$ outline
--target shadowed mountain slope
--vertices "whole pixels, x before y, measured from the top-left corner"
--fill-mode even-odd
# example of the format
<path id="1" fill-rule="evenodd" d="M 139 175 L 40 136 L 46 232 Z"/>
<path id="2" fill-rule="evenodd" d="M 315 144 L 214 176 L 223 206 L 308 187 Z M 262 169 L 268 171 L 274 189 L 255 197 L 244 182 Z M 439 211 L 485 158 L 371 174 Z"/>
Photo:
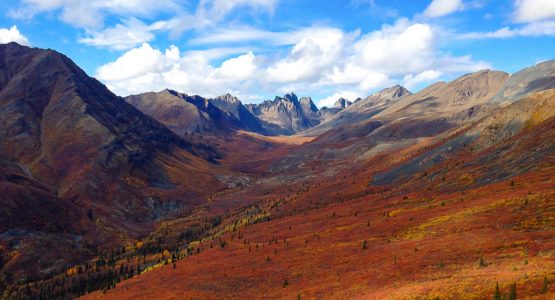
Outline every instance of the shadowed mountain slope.
<path id="1" fill-rule="evenodd" d="M 243 127 L 240 121 L 232 114 L 219 108 L 207 99 L 199 96 L 191 96 L 170 90 L 164 90 L 158 93 L 153 92 L 129 96 L 125 98 L 125 100 L 146 114 L 152 117 L 168 127 L 178 135 L 191 134 L 220 134 Z"/>
<path id="2" fill-rule="evenodd" d="M 163 219 L 182 210 L 190 209 L 204 198 L 205 190 L 199 186 L 200 182 L 213 184 L 216 189 L 220 186 L 213 176 L 216 167 L 207 161 L 215 162 L 219 154 L 204 144 L 194 144 L 179 137 L 168 129 L 110 92 L 104 85 L 89 77 L 67 57 L 54 51 L 26 47 L 11 43 L 0 46 L 0 157 L 20 170 L 3 173 L 5 178 L 3 185 L 11 196 L 2 198 L 2 205 L 10 208 L 9 219 L 1 222 L 14 230 L 25 224 L 13 223 L 19 218 L 42 220 L 50 218 L 48 210 L 28 210 L 31 200 L 43 198 L 45 203 L 39 207 L 67 207 L 67 210 L 58 209 L 59 218 L 52 218 L 53 228 L 74 233 L 87 244 L 103 247 L 122 242 L 128 236 L 139 236 L 147 233 L 156 220 Z M 56 221 L 66 219 L 77 224 L 84 218 L 94 222 L 93 230 L 87 226 L 89 233 Z M 23 188 L 13 182 L 22 172 L 26 175 L 21 179 L 44 189 Z M 30 245 L 21 249 L 21 253 L 39 253 Z M 31 230 L 41 230 L 40 227 L 22 226 Z M 85 246 L 80 252 L 90 254 Z M 30 234 L 31 239 L 41 236 Z M 30 265 L 17 265 L 24 269 Z M 197 175 L 191 180 L 191 172 Z M 34 269 L 35 274 L 42 270 Z M 62 255 L 63 251 L 53 255 Z"/>

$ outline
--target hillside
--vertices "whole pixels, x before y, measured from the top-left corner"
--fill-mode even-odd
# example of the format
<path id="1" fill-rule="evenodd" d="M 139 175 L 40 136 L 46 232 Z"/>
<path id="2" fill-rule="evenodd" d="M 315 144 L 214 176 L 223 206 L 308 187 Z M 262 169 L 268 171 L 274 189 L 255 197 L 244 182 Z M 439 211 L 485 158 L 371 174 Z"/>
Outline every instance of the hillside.
<path id="1" fill-rule="evenodd" d="M 19 243 L 24 239 L 31 241 L 23 247 L 9 247 L 1 254 L 5 265 L 2 271 L 19 270 L 32 271 L 32 275 L 45 274 L 50 271 L 35 267 L 32 260 L 19 260 L 27 255 L 42 255 L 39 249 L 47 242 L 42 235 L 48 233 L 73 234 L 72 239 L 80 241 L 75 255 L 79 257 L 92 257 L 97 248 L 108 249 L 126 242 L 126 238 L 142 236 L 152 229 L 155 221 L 174 215 L 181 209 L 187 210 L 195 203 L 202 201 L 204 191 L 198 183 L 212 183 L 216 189 L 219 183 L 214 177 L 215 168 L 214 163 L 219 154 L 209 146 L 191 142 L 177 136 L 161 124 L 142 113 L 109 91 L 104 85 L 89 77 L 67 57 L 55 51 L 24 47 L 14 43 L 0 45 L 0 136 L 0 157 L 13 167 L 5 174 L 5 186 L 12 196 L 2 198 L 2 204 L 8 211 L 9 220 L 4 220 L 1 225 L 7 230 L 28 230 L 21 239 L 13 240 L 9 234 L 1 238 L 2 243 Z M 64 251 L 53 251 L 46 254 L 52 256 L 44 263 L 51 270 L 67 266 L 68 260 L 75 262 L 72 255 L 63 255 Z M 20 218 L 35 220 L 51 220 L 52 226 L 24 226 L 8 221 Z M 28 206 L 44 197 L 45 202 L 29 211 Z M 56 211 L 60 215 L 53 219 L 49 210 L 56 207 L 67 207 Z M 30 182 L 21 186 L 14 185 L 13 178 L 20 178 L 16 182 Z M 42 190 L 34 190 L 28 185 L 38 185 Z M 190 179 L 190 172 L 198 175 Z M 70 223 L 59 223 L 55 219 Z"/>

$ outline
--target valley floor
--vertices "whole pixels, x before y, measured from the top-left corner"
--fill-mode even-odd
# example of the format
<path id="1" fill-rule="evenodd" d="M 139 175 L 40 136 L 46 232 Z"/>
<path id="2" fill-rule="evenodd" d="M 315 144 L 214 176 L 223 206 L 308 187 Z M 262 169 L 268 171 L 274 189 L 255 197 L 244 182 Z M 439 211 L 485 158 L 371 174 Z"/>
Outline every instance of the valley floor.
<path id="1" fill-rule="evenodd" d="M 201 249 L 198 254 L 140 275 L 118 284 L 116 288 L 87 295 L 86 299 L 204 299 L 238 298 L 331 299 L 444 299 L 493 299 L 497 282 L 501 293 L 508 297 L 512 285 L 516 284 L 517 299 L 554 299 L 555 291 L 555 186 L 553 166 L 548 165 L 540 170 L 513 179 L 459 192 L 441 193 L 425 189 L 407 194 L 396 192 L 370 192 L 348 200 L 339 198 L 326 205 L 322 199 L 335 197 L 323 189 L 304 190 L 274 206 L 267 213 L 272 216 L 271 221 L 245 226 L 235 226 L 213 240 L 207 239 L 193 247 Z M 352 183 L 342 185 L 346 193 L 366 189 L 363 177 L 347 178 Z"/>

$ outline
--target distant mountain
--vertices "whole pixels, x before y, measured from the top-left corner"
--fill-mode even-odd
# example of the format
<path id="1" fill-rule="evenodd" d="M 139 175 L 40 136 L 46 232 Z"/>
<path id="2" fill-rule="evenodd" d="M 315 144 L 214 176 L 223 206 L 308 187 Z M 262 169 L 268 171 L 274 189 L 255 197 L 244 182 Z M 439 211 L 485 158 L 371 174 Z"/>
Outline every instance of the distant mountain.
<path id="1" fill-rule="evenodd" d="M 376 115 L 376 118 L 385 118 L 389 119 L 413 117 L 421 118 L 437 118 L 441 116 L 449 116 L 454 113 L 479 105 L 487 103 L 500 89 L 509 77 L 508 73 L 496 71 L 484 70 L 477 72 L 465 75 L 448 83 L 443 82 L 439 82 L 428 87 L 415 94 L 405 97 L 391 105 Z"/>
<path id="2" fill-rule="evenodd" d="M 344 110 L 352 104 L 353 103 L 343 98 L 341 98 L 336 101 L 332 107 L 327 107 L 325 106 L 320 109 L 319 112 L 321 123 L 324 123 L 328 121 L 335 115 L 340 112 Z"/>
<path id="3" fill-rule="evenodd" d="M 310 136 L 316 136 L 337 127 L 354 123 L 366 120 L 383 110 L 391 104 L 401 98 L 412 94 L 408 90 L 400 86 L 396 86 L 387 88 L 364 99 L 360 99 L 352 103 L 342 98 L 335 103 L 333 108 L 322 108 L 320 111 L 324 121 L 320 125 L 305 131 L 300 134 Z"/>
<path id="4" fill-rule="evenodd" d="M 343 98 L 340 98 L 335 102 L 333 107 L 336 108 L 341 109 L 345 109 L 351 105 L 353 103 Z"/>
<path id="5" fill-rule="evenodd" d="M 263 134 L 266 133 L 261 123 L 242 103 L 237 97 L 228 94 L 208 100 L 221 110 L 229 113 L 235 117 L 240 123 L 241 128 L 250 131 Z"/>
<path id="6" fill-rule="evenodd" d="M 235 130 L 244 130 L 265 135 L 291 135 L 311 128 L 327 121 L 336 114 L 348 108 L 352 103 L 346 99 L 340 98 L 332 108 L 323 107 L 320 111 L 309 96 L 299 99 L 293 92 L 282 97 L 277 97 L 272 101 L 265 101 L 260 104 L 249 104 L 245 105 L 236 97 L 228 94 L 209 99 L 199 96 L 192 96 L 167 89 L 159 92 L 151 92 L 125 97 L 126 101 L 163 124 L 179 135 L 195 134 L 204 135 L 226 134 Z"/>
<path id="7" fill-rule="evenodd" d="M 143 112 L 165 125 L 177 134 L 181 135 L 194 133 L 199 134 L 214 134 L 221 133 L 235 129 L 243 128 L 242 124 L 231 111 L 225 111 L 221 109 L 211 100 L 198 96 L 191 96 L 167 89 L 160 92 L 152 92 L 129 96 L 124 99 Z M 214 101 L 221 105 L 225 100 L 222 99 Z M 236 102 L 228 106 L 236 105 L 240 105 L 240 102 Z"/>
<path id="8" fill-rule="evenodd" d="M 253 115 L 261 121 L 262 125 L 267 132 L 271 134 L 279 134 L 290 135 L 307 129 L 319 124 L 318 110 L 310 98 L 302 98 L 300 102 L 298 98 L 293 92 L 282 97 L 276 97 L 273 101 L 269 100 L 259 104 L 247 104 L 246 107 Z"/>

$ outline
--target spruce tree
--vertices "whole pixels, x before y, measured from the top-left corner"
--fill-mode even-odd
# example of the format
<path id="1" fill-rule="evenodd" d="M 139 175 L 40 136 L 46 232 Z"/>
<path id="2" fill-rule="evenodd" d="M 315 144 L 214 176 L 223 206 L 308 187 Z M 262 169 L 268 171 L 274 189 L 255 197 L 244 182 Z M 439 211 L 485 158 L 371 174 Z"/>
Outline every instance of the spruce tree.
<path id="1" fill-rule="evenodd" d="M 494 300 L 501 300 L 501 295 L 498 282 L 497 281 L 494 294 L 493 299 Z"/>
<path id="2" fill-rule="evenodd" d="M 510 288 L 509 296 L 509 300 L 516 300 L 517 296 L 516 291 L 516 283 L 513 283 Z"/>

